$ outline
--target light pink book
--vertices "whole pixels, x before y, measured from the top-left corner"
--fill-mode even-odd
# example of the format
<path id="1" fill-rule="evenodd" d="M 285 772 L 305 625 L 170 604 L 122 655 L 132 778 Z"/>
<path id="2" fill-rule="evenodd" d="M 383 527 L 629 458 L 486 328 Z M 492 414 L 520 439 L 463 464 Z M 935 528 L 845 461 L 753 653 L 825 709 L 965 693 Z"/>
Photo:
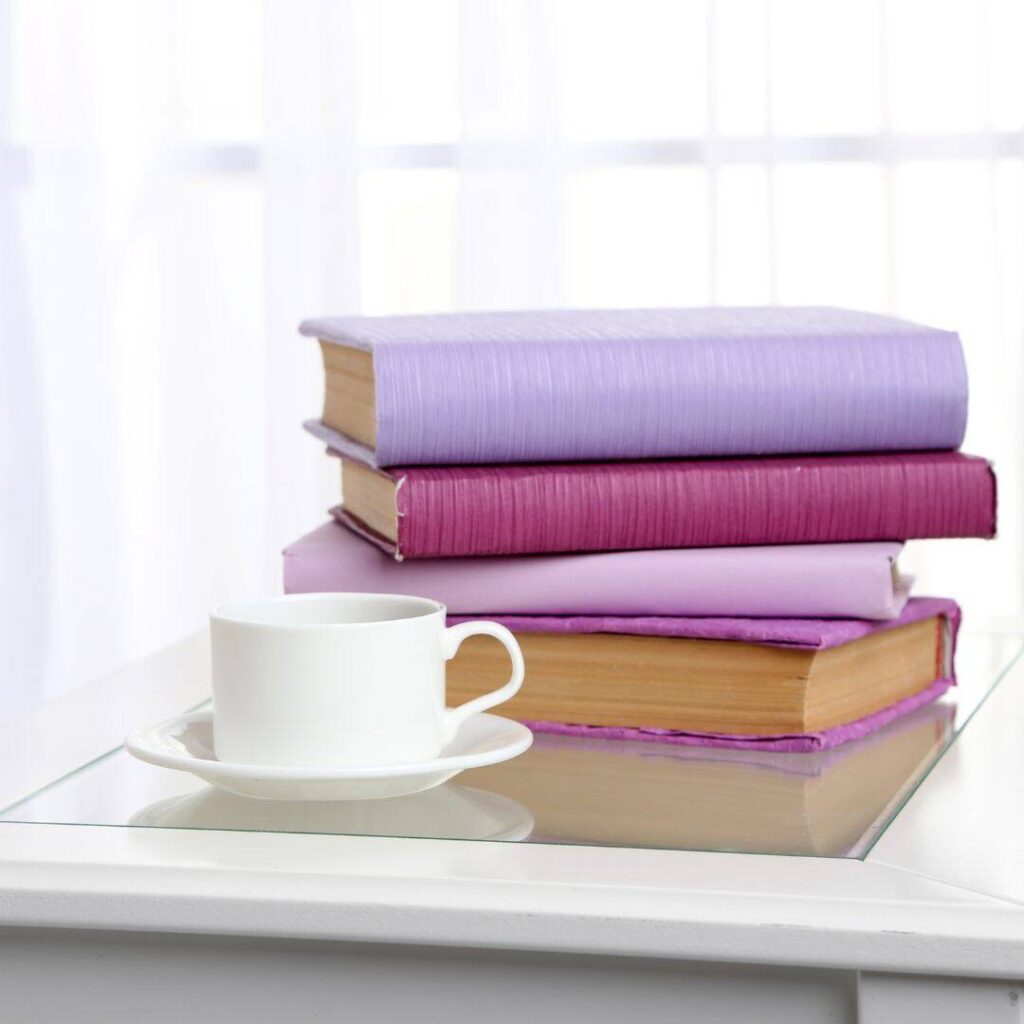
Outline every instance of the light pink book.
<path id="1" fill-rule="evenodd" d="M 286 592 L 355 591 L 410 594 L 431 597 L 444 603 L 452 614 L 608 615 L 703 616 L 867 619 L 882 620 L 897 617 L 906 603 L 911 581 L 898 573 L 896 562 L 902 546 L 897 543 L 834 544 L 627 551 L 560 555 L 422 559 L 399 563 L 336 522 L 327 522 L 284 550 L 284 587 Z"/>

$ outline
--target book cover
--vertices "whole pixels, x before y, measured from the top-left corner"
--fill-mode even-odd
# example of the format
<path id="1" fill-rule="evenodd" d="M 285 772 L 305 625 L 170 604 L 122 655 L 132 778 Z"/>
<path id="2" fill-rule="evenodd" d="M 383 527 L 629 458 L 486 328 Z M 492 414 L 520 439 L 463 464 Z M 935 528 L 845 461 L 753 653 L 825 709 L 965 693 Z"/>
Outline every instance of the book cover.
<path id="1" fill-rule="evenodd" d="M 329 377 L 327 410 L 337 396 L 342 417 L 357 406 L 366 430 L 330 422 L 309 424 L 311 430 L 340 450 L 378 466 L 585 460 L 957 448 L 964 437 L 967 406 L 967 374 L 958 334 L 886 316 L 839 309 L 774 307 L 462 313 L 426 316 L 331 318 L 305 320 L 299 331 L 324 343 L 326 365 L 339 348 L 337 385 Z"/>
<path id="2" fill-rule="evenodd" d="M 956 634 L 960 619 L 960 609 L 952 599 L 929 597 L 911 597 L 898 617 L 878 622 L 857 619 L 763 618 L 691 616 L 601 616 L 501 615 L 496 619 L 512 631 L 547 633 L 609 633 L 729 641 L 815 651 L 829 650 L 865 637 L 942 615 L 950 624 L 951 636 Z M 466 616 L 450 617 L 450 623 L 466 621 Z M 952 652 L 950 648 L 947 665 L 951 670 Z"/>
<path id="3" fill-rule="evenodd" d="M 376 528 L 351 507 L 336 509 L 336 517 L 402 559 L 420 558 L 745 545 L 796 544 L 957 537 L 992 537 L 996 527 L 996 482 L 988 461 L 954 451 L 772 458 L 552 464 L 514 466 L 411 467 L 377 472 L 359 468 L 390 487 L 392 515 L 377 519 Z"/>
<path id="4" fill-rule="evenodd" d="M 284 588 L 286 593 L 350 591 L 427 595 L 442 602 L 454 614 L 520 613 L 542 615 L 702 616 L 884 619 L 897 616 L 906 602 L 910 581 L 895 569 L 901 546 L 896 543 L 678 549 L 659 551 L 621 551 L 586 554 L 503 557 L 422 559 L 400 563 L 331 520 L 290 545 L 284 550 Z"/>

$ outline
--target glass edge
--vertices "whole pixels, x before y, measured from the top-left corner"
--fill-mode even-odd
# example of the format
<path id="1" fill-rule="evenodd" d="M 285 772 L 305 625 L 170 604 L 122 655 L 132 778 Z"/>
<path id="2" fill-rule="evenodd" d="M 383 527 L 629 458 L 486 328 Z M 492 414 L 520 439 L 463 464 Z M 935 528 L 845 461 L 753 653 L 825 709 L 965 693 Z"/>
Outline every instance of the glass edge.
<path id="1" fill-rule="evenodd" d="M 495 838 L 465 839 L 455 837 L 367 836 L 357 833 L 295 832 L 300 835 L 337 836 L 344 838 L 367 838 L 414 839 L 443 842 L 475 842 L 564 847 L 582 847 L 653 850 L 672 852 L 714 853 L 737 856 L 771 856 L 823 860 L 865 860 L 923 783 L 927 779 L 1024 654 L 1024 640 L 1021 640 L 1013 654 L 996 673 L 992 681 L 960 727 L 955 729 L 928 764 L 904 790 L 900 790 L 865 832 L 863 837 L 845 853 L 721 849 L 712 847 L 671 847 L 642 844 L 610 843 L 540 839 L 511 840 Z M 163 826 L 131 825 L 127 823 L 32 821 L 9 817 L 17 808 L 122 750 L 123 743 L 106 750 L 0 808 L 0 824 L 40 824 L 100 828 L 136 828 L 166 830 Z M 219 829 L 185 826 L 171 830 L 226 833 L 260 834 L 265 831 L 277 834 L 272 830 L 250 829 Z M 191 713 L 209 705 L 211 699 L 205 698 L 182 713 Z"/>
<path id="2" fill-rule="evenodd" d="M 125 749 L 124 740 L 116 745 L 77 765 L 68 771 L 33 789 L 9 803 L 0 806 L 0 816 L 7 814 L 23 804 L 35 798 L 47 790 L 62 784 L 76 775 L 85 771 L 118 752 Z M 194 713 L 212 702 L 210 698 L 204 698 L 201 702 L 186 709 L 181 715 Z"/>
<path id="3" fill-rule="evenodd" d="M 867 830 L 863 839 L 854 848 L 857 852 L 848 855 L 848 859 L 865 860 L 883 836 L 896 820 L 921 786 L 943 760 L 996 690 L 1003 682 L 1024 654 L 1024 641 L 1020 641 L 1016 651 L 996 674 L 991 684 L 960 726 L 955 729 L 927 766 L 906 789 L 899 791 L 890 804 Z"/>

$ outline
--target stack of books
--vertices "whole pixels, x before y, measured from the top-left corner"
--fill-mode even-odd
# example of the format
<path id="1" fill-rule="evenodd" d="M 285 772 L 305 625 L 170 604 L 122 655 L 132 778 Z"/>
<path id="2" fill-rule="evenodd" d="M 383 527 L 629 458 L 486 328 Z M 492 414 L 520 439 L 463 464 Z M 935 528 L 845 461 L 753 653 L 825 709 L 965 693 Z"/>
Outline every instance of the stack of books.
<path id="1" fill-rule="evenodd" d="M 821 750 L 863 735 L 939 697 L 953 682 L 953 650 L 960 611 L 952 600 L 914 597 L 896 562 L 903 542 L 915 538 L 991 537 L 995 530 L 995 478 L 988 461 L 959 452 L 967 420 L 967 378 L 957 334 L 874 314 L 823 308 L 557 311 L 310 320 L 299 329 L 320 342 L 327 382 L 323 416 L 305 425 L 339 460 L 343 502 L 326 523 L 285 550 L 286 591 L 354 590 L 418 594 L 444 601 L 453 619 L 487 615 L 515 631 L 526 657 L 527 683 L 503 711 L 543 731 L 672 743 L 785 751 Z M 497 645 L 473 637 L 448 666 L 448 693 L 453 705 L 501 684 L 507 669 Z"/>

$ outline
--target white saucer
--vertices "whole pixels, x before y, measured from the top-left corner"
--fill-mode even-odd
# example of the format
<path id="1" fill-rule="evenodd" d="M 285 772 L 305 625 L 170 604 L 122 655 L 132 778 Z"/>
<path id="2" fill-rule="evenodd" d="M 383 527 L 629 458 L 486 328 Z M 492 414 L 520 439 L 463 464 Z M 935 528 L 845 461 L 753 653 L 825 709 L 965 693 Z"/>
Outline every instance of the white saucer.
<path id="1" fill-rule="evenodd" d="M 159 801 L 135 813 L 128 824 L 146 827 L 360 835 L 502 841 L 522 841 L 529 837 L 535 824 L 532 813 L 516 800 L 489 792 L 448 782 L 427 792 L 381 800 L 316 802 L 304 801 L 255 800 L 204 787 L 198 792 Z"/>
<path id="2" fill-rule="evenodd" d="M 213 751 L 212 711 L 206 710 L 173 718 L 129 735 L 124 745 L 133 756 L 158 766 L 187 771 L 217 787 L 237 795 L 267 799 L 328 801 L 380 799 L 414 794 L 438 786 L 465 769 L 498 763 L 515 757 L 529 748 L 534 737 L 525 725 L 491 714 L 481 713 L 466 721 L 456 736 L 435 759 L 419 762 L 349 767 L 280 767 L 219 762 Z"/>

